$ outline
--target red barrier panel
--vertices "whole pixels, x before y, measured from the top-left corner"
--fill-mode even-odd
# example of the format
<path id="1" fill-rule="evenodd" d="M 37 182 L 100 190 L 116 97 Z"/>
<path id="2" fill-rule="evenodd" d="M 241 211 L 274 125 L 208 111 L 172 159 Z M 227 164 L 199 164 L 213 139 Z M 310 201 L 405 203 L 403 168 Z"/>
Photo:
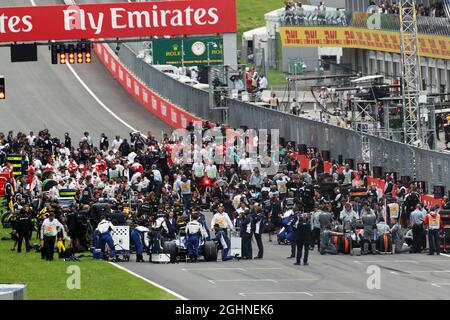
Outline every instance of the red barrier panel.
<path id="1" fill-rule="evenodd" d="M 331 172 L 332 167 L 332 163 L 328 161 L 324 161 L 324 172 L 329 173 Z"/>
<path id="2" fill-rule="evenodd" d="M 435 199 L 433 195 L 422 195 L 421 200 L 428 208 L 432 208 L 434 205 L 438 205 L 441 209 L 442 205 L 442 199 Z"/>
<path id="3" fill-rule="evenodd" d="M 4 196 L 4 187 L 7 181 L 7 180 L 10 176 L 10 174 L 4 173 L 0 173 L 0 197 Z"/>
<path id="4" fill-rule="evenodd" d="M 167 124 L 174 128 L 186 128 L 188 123 L 191 121 L 203 121 L 202 119 L 197 117 L 174 105 L 159 96 L 148 88 L 127 69 L 123 66 L 113 52 L 104 44 L 95 44 L 94 50 L 99 58 L 108 70 L 124 88 L 131 95 L 143 106 Z"/>

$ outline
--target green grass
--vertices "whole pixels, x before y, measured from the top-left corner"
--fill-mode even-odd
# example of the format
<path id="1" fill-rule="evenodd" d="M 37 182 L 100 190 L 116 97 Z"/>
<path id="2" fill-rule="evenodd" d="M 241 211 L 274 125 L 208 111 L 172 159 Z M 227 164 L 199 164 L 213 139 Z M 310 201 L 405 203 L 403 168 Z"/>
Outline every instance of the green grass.
<path id="1" fill-rule="evenodd" d="M 284 85 L 287 83 L 286 76 L 287 78 L 287 74 L 281 71 L 273 69 L 269 69 L 268 76 L 269 87 L 271 86 L 280 85 Z"/>
<path id="2" fill-rule="evenodd" d="M 279 0 L 237 0 L 237 35 L 238 46 L 240 47 L 242 39 L 243 32 L 256 28 L 260 27 L 265 26 L 264 14 L 279 8 L 283 7 L 283 1 Z"/>
<path id="3" fill-rule="evenodd" d="M 96 260 L 92 258 L 81 258 L 81 262 L 67 262 L 60 260 L 56 253 L 54 261 L 41 260 L 40 255 L 33 250 L 29 253 L 24 252 L 20 253 L 10 251 L 12 241 L 0 241 L 0 283 L 27 283 L 27 299 L 39 300 L 119 300 L 135 299 L 144 300 L 163 300 L 176 298 L 168 293 L 105 262 Z M 80 267 L 81 288 L 73 290 L 67 289 L 66 282 L 69 276 L 66 269 L 71 265 L 76 265 Z M 8 235 L 9 229 L 0 229 L 0 238 Z M 37 242 L 33 235 L 32 243 Z"/>

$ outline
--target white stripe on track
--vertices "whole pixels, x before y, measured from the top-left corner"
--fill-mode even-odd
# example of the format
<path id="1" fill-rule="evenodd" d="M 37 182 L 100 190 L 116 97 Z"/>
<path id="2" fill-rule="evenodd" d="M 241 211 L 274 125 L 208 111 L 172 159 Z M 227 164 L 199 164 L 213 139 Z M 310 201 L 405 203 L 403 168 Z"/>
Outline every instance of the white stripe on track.
<path id="1" fill-rule="evenodd" d="M 112 265 L 131 274 L 132 275 L 147 282 L 148 283 L 153 285 L 156 287 L 157 287 L 182 300 L 188 300 L 187 298 L 169 289 L 150 280 L 146 278 L 115 263 L 109 262 Z"/>

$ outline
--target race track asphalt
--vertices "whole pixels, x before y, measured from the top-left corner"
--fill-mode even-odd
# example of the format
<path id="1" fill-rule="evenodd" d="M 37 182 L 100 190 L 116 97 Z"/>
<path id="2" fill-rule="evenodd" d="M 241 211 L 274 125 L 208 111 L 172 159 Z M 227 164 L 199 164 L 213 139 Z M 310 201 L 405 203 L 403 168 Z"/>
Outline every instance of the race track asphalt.
<path id="1" fill-rule="evenodd" d="M 183 262 L 172 264 L 136 263 L 133 255 L 130 262 L 118 262 L 119 265 L 175 292 L 188 299 L 239 300 L 263 300 L 267 299 L 284 300 L 300 300 L 323 299 L 328 300 L 343 299 L 347 300 L 380 299 L 392 300 L 401 299 L 417 299 L 421 300 L 440 299 L 450 299 L 450 255 L 430 256 L 426 254 L 410 254 L 353 256 L 347 255 L 320 255 L 316 250 L 310 253 L 309 266 L 293 266 L 294 260 L 286 258 L 290 255 L 290 246 L 276 243 L 276 237 L 272 237 L 273 242 L 268 242 L 268 234 L 263 234 L 264 259 L 260 260 L 221 261 L 220 254 L 217 262 L 205 262 L 191 263 Z M 257 247 L 253 238 L 253 257 L 257 252 Z M 379 274 L 379 281 L 374 277 Z M 148 256 L 143 256 L 148 262 Z"/>
<path id="2" fill-rule="evenodd" d="M 100 134 L 104 132 L 112 141 L 116 133 L 126 138 L 132 130 L 120 122 L 105 110 L 101 106 L 82 85 L 66 65 L 52 65 L 50 51 L 46 45 L 38 48 L 38 62 L 10 63 L 10 57 L 9 48 L 0 48 L 0 74 L 5 75 L 7 100 L 0 101 L 0 131 L 7 133 L 8 130 L 21 131 L 27 133 L 32 130 L 36 133 L 44 128 L 48 128 L 53 135 L 63 138 L 66 131 L 71 134 L 73 143 L 81 138 L 84 131 L 89 131 L 97 146 Z M 92 91 L 108 108 L 132 127 L 146 134 L 149 130 L 159 139 L 162 135 L 162 131 L 168 132 L 172 129 L 149 112 L 132 98 L 108 72 L 94 55 L 92 64 L 73 65 L 73 69 Z M 29 0 L 3 0 L 0 6 L 27 6 L 31 5 Z M 62 4 L 57 0 L 48 0 L 44 1 L 36 1 L 38 5 L 49 4 Z"/>

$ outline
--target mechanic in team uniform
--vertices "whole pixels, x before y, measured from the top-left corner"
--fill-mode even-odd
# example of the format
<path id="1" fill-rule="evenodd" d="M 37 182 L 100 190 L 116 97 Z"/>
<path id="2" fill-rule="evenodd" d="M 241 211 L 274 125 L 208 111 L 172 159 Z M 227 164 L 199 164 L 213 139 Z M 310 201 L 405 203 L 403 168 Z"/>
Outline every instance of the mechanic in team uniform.
<path id="1" fill-rule="evenodd" d="M 112 236 L 110 232 L 114 230 L 114 226 L 110 221 L 106 220 L 106 216 L 101 216 L 100 219 L 101 220 L 97 226 L 97 230 L 99 234 L 100 245 L 103 255 L 105 251 L 105 246 L 107 243 L 111 253 L 112 262 L 119 261 L 115 256 L 115 245 Z"/>
<path id="2" fill-rule="evenodd" d="M 198 220 L 198 215 L 195 211 L 191 216 L 191 221 L 187 223 L 186 228 L 187 246 L 188 256 L 191 262 L 197 262 L 198 260 L 200 243 L 202 236 L 205 232 L 202 230 L 203 228 L 201 224 Z"/>
<path id="3" fill-rule="evenodd" d="M 133 230 L 131 234 L 131 238 L 136 248 L 136 262 L 144 262 L 143 255 L 144 249 L 149 247 L 149 242 L 148 235 L 150 231 L 145 225 L 145 221 L 142 221 L 139 226 L 138 226 Z"/>

